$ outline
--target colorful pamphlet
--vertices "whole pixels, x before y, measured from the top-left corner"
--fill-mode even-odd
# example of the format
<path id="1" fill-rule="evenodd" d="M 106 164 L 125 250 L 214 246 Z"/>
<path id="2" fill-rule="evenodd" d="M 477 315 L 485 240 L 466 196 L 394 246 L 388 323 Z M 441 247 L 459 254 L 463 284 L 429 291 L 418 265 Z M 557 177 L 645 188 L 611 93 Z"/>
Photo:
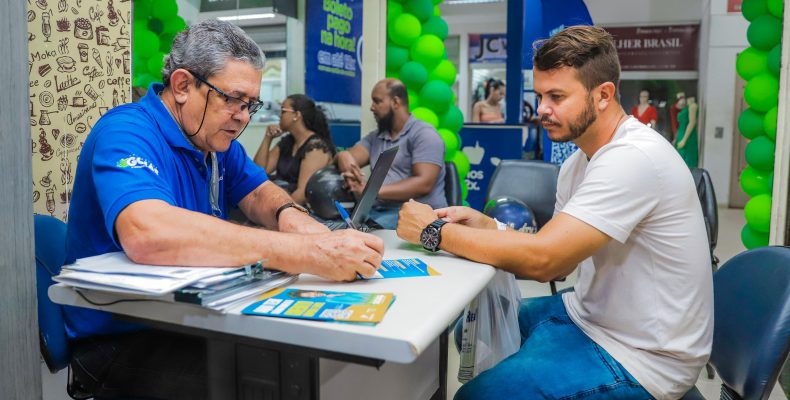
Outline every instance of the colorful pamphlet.
<path id="1" fill-rule="evenodd" d="M 280 288 L 265 293 L 254 303 L 243 309 L 241 314 L 326 321 L 377 323 L 383 319 L 384 315 L 394 300 L 394 294 L 387 293 L 338 292 L 332 291 Z"/>
<path id="2" fill-rule="evenodd" d="M 374 276 L 365 279 L 376 279 L 399 278 L 412 277 L 435 276 L 441 275 L 438 272 L 429 266 L 423 261 L 417 258 L 408 258 L 404 259 L 383 260 L 381 266 Z"/>

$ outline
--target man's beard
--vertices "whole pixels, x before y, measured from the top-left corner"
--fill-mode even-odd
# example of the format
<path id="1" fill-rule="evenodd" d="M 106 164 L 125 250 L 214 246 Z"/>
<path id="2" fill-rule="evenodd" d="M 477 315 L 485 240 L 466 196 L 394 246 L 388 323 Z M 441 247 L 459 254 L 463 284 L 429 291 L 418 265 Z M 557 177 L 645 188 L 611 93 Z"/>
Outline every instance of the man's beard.
<path id="1" fill-rule="evenodd" d="M 393 126 L 394 122 L 394 113 L 392 109 L 390 109 L 387 114 L 381 117 L 376 119 L 377 125 L 379 132 L 387 132 L 392 133 Z"/>
<path id="2" fill-rule="evenodd" d="M 592 96 L 588 96 L 588 100 L 586 105 L 581 114 L 572 122 L 568 123 L 568 130 L 570 131 L 570 135 L 551 140 L 559 143 L 560 142 L 566 142 L 574 140 L 582 136 L 587 130 L 597 119 L 597 117 Z M 550 119 L 545 115 L 541 117 L 541 123 L 549 122 L 555 125 L 560 125 Z"/>

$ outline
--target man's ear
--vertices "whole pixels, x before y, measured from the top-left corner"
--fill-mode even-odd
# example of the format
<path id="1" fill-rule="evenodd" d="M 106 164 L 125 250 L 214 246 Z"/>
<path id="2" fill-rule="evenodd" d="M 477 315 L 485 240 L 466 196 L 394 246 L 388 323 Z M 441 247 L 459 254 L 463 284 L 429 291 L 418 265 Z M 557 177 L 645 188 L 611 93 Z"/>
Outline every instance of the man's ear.
<path id="1" fill-rule="evenodd" d="M 616 89 L 614 83 L 610 82 L 605 82 L 597 87 L 595 90 L 598 92 L 596 97 L 598 101 L 597 104 L 599 111 L 604 111 L 612 102 L 616 102 Z"/>
<path id="2" fill-rule="evenodd" d="M 188 97 L 195 79 L 189 72 L 184 69 L 177 69 L 171 73 L 169 85 L 170 91 L 171 91 L 176 102 L 180 104 L 185 103 Z"/>

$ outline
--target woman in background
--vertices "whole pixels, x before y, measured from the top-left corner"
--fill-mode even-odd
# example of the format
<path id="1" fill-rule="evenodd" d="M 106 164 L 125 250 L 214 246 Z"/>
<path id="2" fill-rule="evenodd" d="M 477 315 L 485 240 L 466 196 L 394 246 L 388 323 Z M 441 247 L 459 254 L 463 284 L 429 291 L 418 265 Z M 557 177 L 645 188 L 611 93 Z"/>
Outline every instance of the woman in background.
<path id="1" fill-rule="evenodd" d="M 255 163 L 264 168 L 272 180 L 276 179 L 286 182 L 286 189 L 294 200 L 300 204 L 305 204 L 305 187 L 310 177 L 319 169 L 331 164 L 335 154 L 335 147 L 332 141 L 325 115 L 317 106 L 313 100 L 303 94 L 295 94 L 287 97 L 282 104 L 279 125 L 272 125 L 268 126 L 263 140 L 254 158 Z M 276 147 L 270 149 L 272 140 L 283 135 Z"/>
<path id="2" fill-rule="evenodd" d="M 485 100 L 479 101 L 473 106 L 472 122 L 477 123 L 504 123 L 504 116 L 502 109 L 501 101 L 505 96 L 505 84 L 500 80 L 491 78 L 486 82 L 485 91 Z"/>
<path id="3" fill-rule="evenodd" d="M 678 123 L 679 123 L 675 145 L 679 153 L 689 168 L 696 168 L 698 165 L 699 150 L 697 128 L 698 106 L 694 96 L 688 96 L 685 108 L 678 113 Z"/>

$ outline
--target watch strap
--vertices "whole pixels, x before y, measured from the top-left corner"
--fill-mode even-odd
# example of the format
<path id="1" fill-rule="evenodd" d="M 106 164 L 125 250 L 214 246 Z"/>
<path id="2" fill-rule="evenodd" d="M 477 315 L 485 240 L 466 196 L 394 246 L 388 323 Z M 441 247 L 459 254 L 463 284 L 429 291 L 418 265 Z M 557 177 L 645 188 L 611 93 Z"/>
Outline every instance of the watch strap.
<path id="1" fill-rule="evenodd" d="M 306 213 L 304 214 L 309 214 L 309 212 L 305 208 L 300 205 L 293 202 L 287 202 L 279 207 L 276 211 L 275 214 L 275 218 L 279 223 L 279 219 L 280 215 L 285 209 L 293 207 L 300 211 Z"/>

